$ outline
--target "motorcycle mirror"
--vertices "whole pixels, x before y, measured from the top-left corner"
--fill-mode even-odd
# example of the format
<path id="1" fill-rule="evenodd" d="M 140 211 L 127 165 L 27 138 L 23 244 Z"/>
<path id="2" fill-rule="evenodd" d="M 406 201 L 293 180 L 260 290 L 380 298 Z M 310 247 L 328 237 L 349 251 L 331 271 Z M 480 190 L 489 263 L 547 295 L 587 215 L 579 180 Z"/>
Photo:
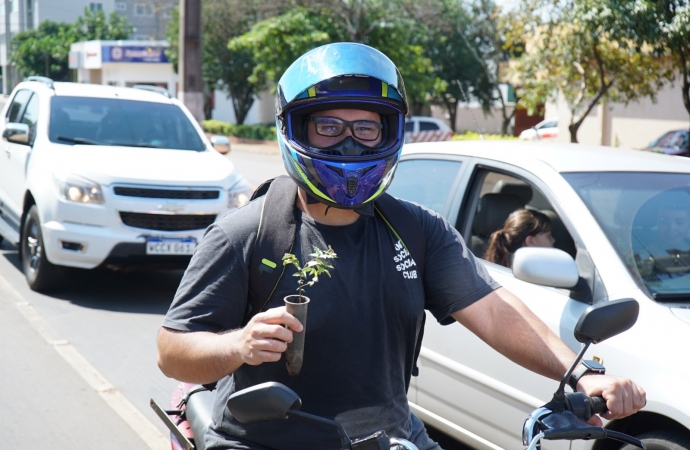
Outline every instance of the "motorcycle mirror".
<path id="1" fill-rule="evenodd" d="M 290 410 L 299 410 L 301 407 L 301 400 L 297 394 L 285 385 L 275 382 L 266 382 L 234 393 L 227 399 L 227 407 L 235 418 L 242 423 L 251 423 L 263 421 L 282 419 L 286 419 Z"/>
<path id="2" fill-rule="evenodd" d="M 626 331 L 634 325 L 637 319 L 639 312 L 639 305 L 637 301 L 630 298 L 604 302 L 591 306 L 585 310 L 575 327 L 574 333 L 575 337 L 579 342 L 584 343 L 590 342 L 595 344 Z"/>

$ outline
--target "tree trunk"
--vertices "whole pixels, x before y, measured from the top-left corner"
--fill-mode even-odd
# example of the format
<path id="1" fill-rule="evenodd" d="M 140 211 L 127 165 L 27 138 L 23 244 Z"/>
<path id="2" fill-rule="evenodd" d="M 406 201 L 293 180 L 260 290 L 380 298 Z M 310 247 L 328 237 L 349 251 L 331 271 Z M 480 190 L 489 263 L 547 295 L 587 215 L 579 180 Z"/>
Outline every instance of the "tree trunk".
<path id="1" fill-rule="evenodd" d="M 582 121 L 578 121 L 578 122 L 570 124 L 568 128 L 569 130 L 571 139 L 570 140 L 571 143 L 578 143 L 577 137 L 577 133 L 580 125 L 581 125 Z"/>
<path id="2" fill-rule="evenodd" d="M 456 133 L 456 125 L 457 113 L 458 101 L 449 99 L 444 96 L 443 101 L 445 107 L 449 114 L 450 126 L 453 132 Z"/>

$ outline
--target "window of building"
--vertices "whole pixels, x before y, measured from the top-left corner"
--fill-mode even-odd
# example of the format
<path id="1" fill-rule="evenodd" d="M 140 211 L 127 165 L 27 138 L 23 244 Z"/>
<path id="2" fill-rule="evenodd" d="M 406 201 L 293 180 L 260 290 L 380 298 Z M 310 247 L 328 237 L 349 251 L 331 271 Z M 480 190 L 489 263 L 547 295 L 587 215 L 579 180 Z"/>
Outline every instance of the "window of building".
<path id="1" fill-rule="evenodd" d="M 153 4 L 147 3 L 134 3 L 134 15 L 141 17 L 151 17 L 155 15 L 155 9 Z"/>
<path id="2" fill-rule="evenodd" d="M 90 10 L 93 12 L 102 11 L 103 9 L 103 4 L 101 3 L 95 2 L 91 2 L 89 5 Z"/>
<path id="3" fill-rule="evenodd" d="M 34 0 L 26 0 L 26 18 L 27 28 L 29 29 L 33 29 L 34 27 Z"/>
<path id="4" fill-rule="evenodd" d="M 116 2 L 115 5 L 115 10 L 119 12 L 126 12 L 127 10 L 127 3 L 123 2 Z"/>

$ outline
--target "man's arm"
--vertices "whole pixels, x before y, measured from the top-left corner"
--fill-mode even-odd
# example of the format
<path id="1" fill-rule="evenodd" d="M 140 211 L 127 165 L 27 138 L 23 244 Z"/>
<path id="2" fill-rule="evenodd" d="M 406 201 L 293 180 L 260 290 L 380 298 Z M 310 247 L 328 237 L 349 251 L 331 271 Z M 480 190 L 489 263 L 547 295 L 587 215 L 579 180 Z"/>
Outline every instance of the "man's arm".
<path id="1" fill-rule="evenodd" d="M 158 336 L 158 366 L 166 376 L 182 381 L 202 384 L 214 382 L 233 372 L 243 364 L 257 365 L 267 362 L 278 361 L 292 339 L 292 330 L 301 331 L 303 327 L 296 318 L 286 312 L 283 306 L 255 315 L 244 328 L 224 333 L 196 332 L 183 332 L 162 327 Z"/>
<path id="2" fill-rule="evenodd" d="M 523 302 L 504 288 L 499 288 L 480 300 L 465 308 L 452 314 L 452 317 L 474 333 L 493 348 L 514 362 L 532 371 L 552 379 L 560 381 L 576 356 Z M 589 395 L 602 395 L 607 401 L 608 412 L 601 416 L 607 419 L 625 417 L 635 412 L 644 406 L 646 402 L 644 390 L 628 379 L 603 375 L 581 377 L 578 388 Z"/>

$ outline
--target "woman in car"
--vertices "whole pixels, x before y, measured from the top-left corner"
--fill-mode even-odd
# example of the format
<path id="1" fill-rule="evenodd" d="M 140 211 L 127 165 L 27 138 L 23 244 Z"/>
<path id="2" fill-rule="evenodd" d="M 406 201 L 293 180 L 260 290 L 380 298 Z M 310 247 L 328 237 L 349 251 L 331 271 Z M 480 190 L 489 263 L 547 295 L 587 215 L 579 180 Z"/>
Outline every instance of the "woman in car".
<path id="1" fill-rule="evenodd" d="M 488 248 L 484 256 L 485 260 L 511 268 L 514 252 L 523 246 L 532 247 L 553 247 L 555 240 L 551 234 L 551 221 L 547 215 L 534 210 L 520 209 L 512 212 L 507 219 L 502 229 L 495 231 L 490 237 Z"/>

